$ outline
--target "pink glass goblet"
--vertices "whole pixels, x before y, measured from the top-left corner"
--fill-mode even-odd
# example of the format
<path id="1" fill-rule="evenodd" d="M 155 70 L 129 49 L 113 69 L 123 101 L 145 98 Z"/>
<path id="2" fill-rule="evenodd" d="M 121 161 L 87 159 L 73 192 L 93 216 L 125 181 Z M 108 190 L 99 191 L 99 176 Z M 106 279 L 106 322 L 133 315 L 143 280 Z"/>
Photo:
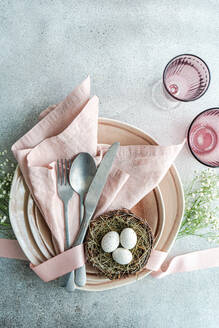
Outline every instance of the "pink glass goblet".
<path id="1" fill-rule="evenodd" d="M 166 66 L 163 73 L 163 80 L 157 82 L 154 86 L 152 90 L 152 98 L 154 102 L 159 108 L 167 110 L 175 108 L 179 106 L 180 102 L 186 102 L 193 101 L 201 97 L 205 93 L 208 88 L 210 81 L 210 72 L 208 67 L 206 63 L 200 58 L 196 56 L 187 54 L 183 54 L 173 58 Z"/>
<path id="2" fill-rule="evenodd" d="M 188 130 L 187 138 L 189 147 L 193 155 L 198 161 L 207 166 L 215 168 L 219 166 L 219 108 L 211 108 L 213 109 L 208 109 L 202 112 L 195 117 L 190 126 Z"/>

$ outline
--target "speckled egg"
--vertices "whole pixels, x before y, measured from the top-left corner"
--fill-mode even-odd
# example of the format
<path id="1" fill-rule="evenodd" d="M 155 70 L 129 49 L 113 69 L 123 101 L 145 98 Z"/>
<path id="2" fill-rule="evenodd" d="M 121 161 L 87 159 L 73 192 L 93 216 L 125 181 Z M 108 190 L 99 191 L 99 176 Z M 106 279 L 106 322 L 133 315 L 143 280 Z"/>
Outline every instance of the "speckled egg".
<path id="1" fill-rule="evenodd" d="M 134 248 L 137 242 L 137 235 L 135 231 L 131 228 L 127 228 L 123 229 L 120 235 L 120 242 L 123 247 L 127 249 L 131 249 Z"/>
<path id="2" fill-rule="evenodd" d="M 115 231 L 110 231 L 102 238 L 101 242 L 101 246 L 104 252 L 110 253 L 114 251 L 119 245 L 119 234 Z"/>
<path id="3" fill-rule="evenodd" d="M 120 264 L 122 265 L 126 265 L 132 261 L 132 254 L 128 249 L 122 248 L 121 249 L 120 247 L 115 250 L 114 251 L 112 254 L 114 261 L 115 261 Z"/>

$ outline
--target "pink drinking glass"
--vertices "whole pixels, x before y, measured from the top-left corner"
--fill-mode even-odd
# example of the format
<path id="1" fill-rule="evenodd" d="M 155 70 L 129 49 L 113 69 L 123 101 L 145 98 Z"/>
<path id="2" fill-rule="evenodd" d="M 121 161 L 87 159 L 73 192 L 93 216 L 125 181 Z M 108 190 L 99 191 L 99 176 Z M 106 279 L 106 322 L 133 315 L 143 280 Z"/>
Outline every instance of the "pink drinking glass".
<path id="1" fill-rule="evenodd" d="M 179 106 L 180 102 L 186 102 L 193 101 L 201 97 L 207 90 L 209 86 L 210 82 L 210 72 L 208 67 L 206 63 L 200 58 L 194 55 L 187 54 L 183 54 L 173 58 L 166 66 L 163 73 L 163 80 L 158 81 L 154 86 L 152 90 L 152 98 L 154 102 L 159 108 L 167 110 L 175 108 Z"/>
<path id="2" fill-rule="evenodd" d="M 208 109 L 202 112 L 196 116 L 189 127 L 187 136 L 189 148 L 196 159 L 203 164 L 207 166 L 215 168 L 219 166 L 219 108 L 211 108 L 213 109 Z"/>

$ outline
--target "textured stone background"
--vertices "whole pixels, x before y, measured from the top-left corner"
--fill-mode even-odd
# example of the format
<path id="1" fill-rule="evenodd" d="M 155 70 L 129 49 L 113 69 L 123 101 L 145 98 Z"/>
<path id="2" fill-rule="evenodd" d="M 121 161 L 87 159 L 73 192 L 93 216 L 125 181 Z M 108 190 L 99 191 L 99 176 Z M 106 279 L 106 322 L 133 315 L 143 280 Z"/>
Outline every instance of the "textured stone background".
<path id="1" fill-rule="evenodd" d="M 155 137 L 163 144 L 177 143 L 181 141 L 190 122 L 197 113 L 205 109 L 219 104 L 219 2 L 215 0 L 174 0 L 96 1 L 46 0 L 42 1 L 18 0 L 9 1 L 0 0 L 0 142 L 1 148 L 9 148 L 13 142 L 36 123 L 38 114 L 46 107 L 61 100 L 90 73 L 92 83 L 92 93 L 100 96 L 100 115 L 124 121 L 143 129 Z M 158 281 L 148 278 L 123 288 L 100 293 L 89 293 L 77 291 L 73 294 L 66 293 L 64 289 L 59 288 L 57 282 L 45 284 L 29 269 L 27 264 L 16 261 L 0 259 L 0 327 L 84 327 L 103 327 L 198 328 L 216 328 L 219 324 L 219 268 L 171 276 Z M 168 113 L 156 109 L 151 101 L 151 85 L 160 78 L 165 64 L 174 56 L 181 53 L 195 53 L 207 61 L 212 74 L 211 86 L 205 96 L 193 103 L 184 104 L 180 109 Z M 176 163 L 184 183 L 192 177 L 193 169 L 201 170 L 203 166 L 194 160 L 185 147 Z M 176 242 L 171 252 L 173 254 L 209 247 L 207 242 L 193 237 Z"/>

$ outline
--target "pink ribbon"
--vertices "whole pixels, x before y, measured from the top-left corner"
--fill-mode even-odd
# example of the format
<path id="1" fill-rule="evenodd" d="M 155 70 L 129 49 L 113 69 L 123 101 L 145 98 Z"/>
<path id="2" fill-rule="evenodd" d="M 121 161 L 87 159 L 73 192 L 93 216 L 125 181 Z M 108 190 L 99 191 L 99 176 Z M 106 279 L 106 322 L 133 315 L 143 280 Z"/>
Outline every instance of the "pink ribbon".
<path id="1" fill-rule="evenodd" d="M 47 282 L 53 280 L 70 272 L 80 267 L 85 263 L 85 259 L 83 249 L 83 245 L 81 244 L 66 251 L 36 266 L 31 265 L 30 263 L 30 268 L 45 282 Z"/>
<path id="2" fill-rule="evenodd" d="M 162 278 L 170 274 L 181 272 L 188 272 L 201 269 L 205 269 L 219 266 L 219 248 L 213 248 L 205 250 L 198 251 L 177 256 L 165 261 L 168 254 L 169 253 L 152 249 L 151 255 L 147 263 L 146 268 L 151 271 L 154 271 L 150 274 L 155 278 Z M 83 245 L 79 245 L 68 250 L 36 266 L 30 263 L 30 267 L 43 281 L 47 282 L 55 279 L 83 265 L 85 261 L 83 249 Z M 23 260 L 28 260 L 16 240 L 0 239 L 0 257 L 11 258 Z"/>
<path id="3" fill-rule="evenodd" d="M 80 267 L 85 263 L 85 259 L 83 249 L 83 245 L 81 244 L 66 251 L 36 266 L 30 263 L 30 268 L 45 282 L 51 281 L 72 271 Z M 28 260 L 24 254 L 17 241 L 16 240 L 0 239 L 0 257 L 17 259 L 24 260 Z"/>
<path id="4" fill-rule="evenodd" d="M 19 241 L 14 240 L 2 239 L 0 239 L 0 257 L 17 259 L 24 260 L 28 260 L 24 254 L 18 242 Z"/>
<path id="5" fill-rule="evenodd" d="M 152 272 L 152 276 L 155 278 L 162 278 L 168 275 L 181 272 L 189 272 L 197 270 L 210 268 L 219 266 L 219 248 L 210 248 L 210 249 L 193 252 L 173 257 L 165 262 L 161 265 L 159 270 L 154 270 L 157 272 Z M 155 252 L 160 254 L 163 258 L 163 252 L 157 251 Z"/>
<path id="6" fill-rule="evenodd" d="M 158 271 L 165 260 L 168 254 L 167 252 L 157 251 L 158 250 L 153 250 L 152 249 L 151 254 L 146 265 L 146 268 L 151 271 Z"/>

